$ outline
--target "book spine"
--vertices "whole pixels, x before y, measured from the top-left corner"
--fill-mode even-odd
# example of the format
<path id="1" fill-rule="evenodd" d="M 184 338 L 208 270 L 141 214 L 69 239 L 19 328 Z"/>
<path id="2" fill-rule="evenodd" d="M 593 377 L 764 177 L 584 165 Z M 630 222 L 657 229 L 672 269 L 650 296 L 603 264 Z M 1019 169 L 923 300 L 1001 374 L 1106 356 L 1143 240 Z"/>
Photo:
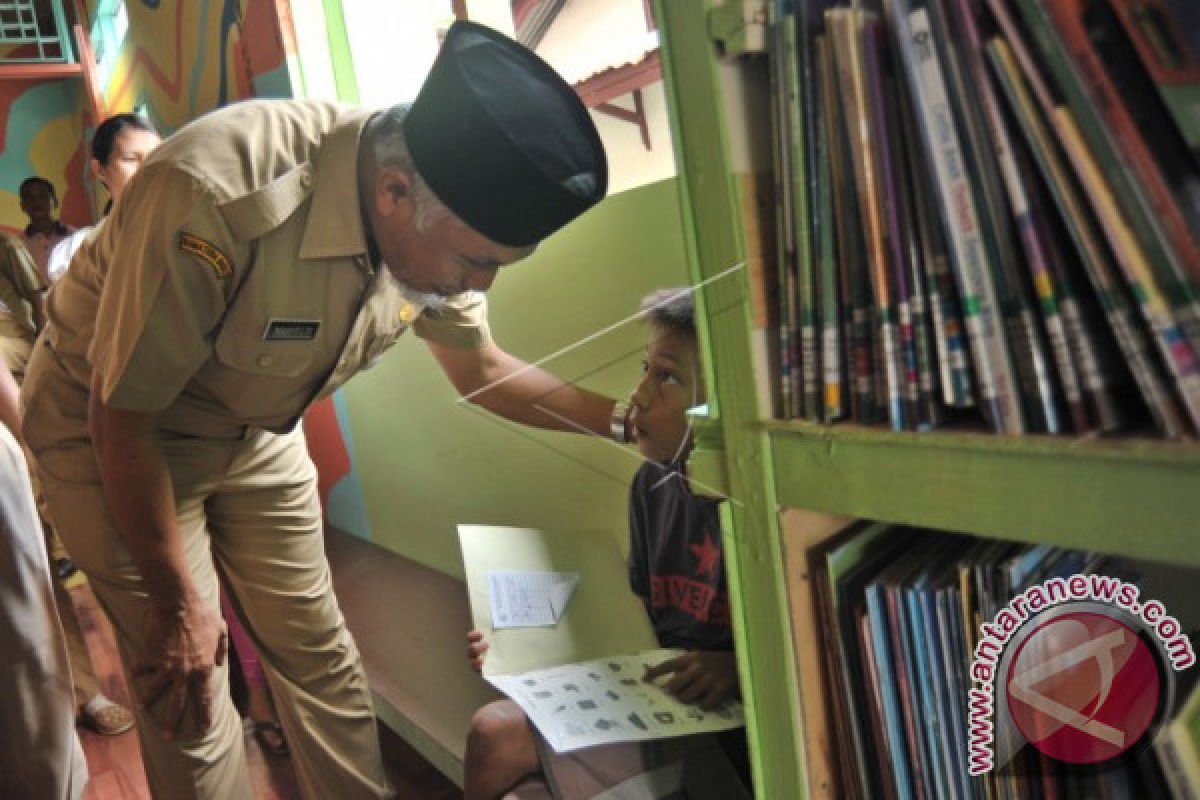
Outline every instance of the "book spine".
<path id="1" fill-rule="evenodd" d="M 1124 178 L 1148 212 L 1153 229 L 1158 231 L 1169 258 L 1160 260 L 1146 247 L 1151 273 L 1177 315 L 1192 348 L 1200 347 L 1200 306 L 1194 281 L 1200 281 L 1200 246 L 1163 170 L 1167 164 L 1177 175 L 1195 174 L 1181 139 L 1170 137 L 1170 126 L 1159 108 L 1150 126 L 1164 129 L 1157 137 L 1139 127 L 1131 104 L 1154 100 L 1152 90 L 1138 82 L 1136 87 L 1127 84 L 1145 76 L 1137 73 L 1141 65 L 1128 63 L 1127 43 L 1112 40 L 1123 33 L 1115 17 L 1106 27 L 1103 0 L 1055 0 L 1041 4 L 1072 67 L 1084 99 L 1097 111 L 1097 129 L 1087 129 L 1084 115 L 1074 114 L 1103 172 L 1120 191 L 1117 179 Z M 1105 150 L 1093 141 L 1100 137 L 1106 138 L 1116 163 L 1112 165 L 1103 161 Z M 1122 91 L 1123 87 L 1152 95 L 1141 100 Z M 1113 74 L 1121 74 L 1127 86 L 1118 85 Z M 1132 198 L 1117 195 L 1127 209 Z"/>
<path id="2" fill-rule="evenodd" d="M 909 233 L 903 213 L 906 203 L 900 176 L 904 168 L 903 159 L 893 145 L 900 134 L 887 90 L 889 83 L 884 69 L 885 47 L 880 22 L 876 16 L 863 19 L 862 33 L 865 85 L 867 89 L 868 108 L 874 133 L 877 178 L 880 184 L 879 212 L 888 277 L 889 292 L 896 315 L 899 349 L 897 370 L 899 374 L 904 428 L 912 430 L 919 429 L 920 378 L 915 327 L 907 262 L 909 251 L 907 243 Z"/>
<path id="3" fill-rule="evenodd" d="M 822 381 L 822 420 L 828 423 L 843 417 L 844 375 L 840 318 L 841 314 L 837 270 L 835 207 L 832 183 L 835 171 L 832 164 L 837 148 L 832 146 L 834 113 L 836 109 L 832 71 L 833 64 L 827 38 L 822 34 L 815 39 L 816 63 L 819 75 L 819 91 L 822 113 L 817 131 L 818 191 L 818 218 L 819 267 L 818 275 L 820 311 L 820 354 Z"/>
<path id="4" fill-rule="evenodd" d="M 963 152 L 947 97 L 945 82 L 932 37 L 928 14 L 924 8 L 909 13 L 901 47 L 909 64 L 918 99 L 915 105 L 932 155 L 945 223 L 948 230 L 953 256 L 952 262 L 959 287 L 963 313 L 979 388 L 981 407 L 996 431 L 1005 434 L 1023 434 L 1025 426 L 1013 379 L 1012 364 L 1003 332 L 981 231 L 979 214 L 964 169 Z"/>
<path id="5" fill-rule="evenodd" d="M 777 394 L 780 418 L 793 418 L 793 372 L 796 368 L 794 289 L 793 267 L 795 244 L 790 177 L 793 168 L 789 144 L 789 85 L 786 67 L 785 22 L 780 1 L 772 6 L 769 56 L 773 119 L 773 138 L 776 240 L 778 343 L 779 358 Z"/>
<path id="6" fill-rule="evenodd" d="M 1182 435 L 1184 423 L 1169 392 L 1151 361 L 1144 335 L 1134 323 L 1124 293 L 1116 283 L 1114 268 L 1068 171 L 1053 143 L 1050 132 L 1040 117 L 1016 63 L 1014 52 L 1005 38 L 993 37 L 988 44 L 988 54 L 993 64 L 996 75 L 1057 204 L 1110 326 L 1142 395 L 1159 429 L 1169 438 Z M 1031 86 L 1036 87 L 1036 74 L 1029 59 L 1022 58 Z M 1042 104 L 1049 104 L 1049 98 L 1040 92 Z M 1046 112 L 1053 114 L 1055 109 L 1052 105 Z M 988 0 L 997 6 L 1001 0 Z"/>
<path id="7" fill-rule="evenodd" d="M 963 32 L 965 49 L 971 51 L 970 67 L 999 170 L 1009 201 L 1009 206 L 1025 256 L 1025 265 L 1032 281 L 1073 430 L 1077 433 L 1087 432 L 1090 428 L 1081 380 L 1077 371 L 1054 282 L 1050 274 L 1045 247 L 1023 176 L 1017 165 L 1012 139 L 982 59 L 983 47 L 975 16 L 967 0 L 954 0 L 960 28 Z"/>
<path id="8" fill-rule="evenodd" d="M 861 15 L 858 11 L 837 9 L 847 13 L 826 17 L 834 22 L 832 32 L 836 41 L 835 53 L 842 85 L 851 89 L 846 117 L 851 136 L 851 157 L 857 190 L 870 285 L 874 298 L 874 321 L 873 332 L 877 342 L 875 367 L 878 375 L 876 397 L 884 400 L 887 416 L 894 430 L 904 429 L 904 409 L 901 394 L 900 356 L 896 312 L 890 292 L 886 251 L 884 247 L 878 172 L 874 154 L 874 137 L 869 110 L 861 36 Z"/>

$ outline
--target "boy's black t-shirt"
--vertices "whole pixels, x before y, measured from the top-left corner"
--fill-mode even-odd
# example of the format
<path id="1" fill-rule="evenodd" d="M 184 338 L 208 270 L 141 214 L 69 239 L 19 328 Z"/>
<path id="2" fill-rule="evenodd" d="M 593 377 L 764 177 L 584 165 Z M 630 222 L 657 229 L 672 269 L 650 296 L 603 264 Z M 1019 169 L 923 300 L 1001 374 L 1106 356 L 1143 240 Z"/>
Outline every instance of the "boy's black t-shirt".
<path id="1" fill-rule="evenodd" d="M 628 565 L 632 590 L 646 601 L 656 635 L 661 646 L 700 650 L 731 651 L 733 643 L 718 513 L 718 501 L 694 496 L 676 464 L 664 468 L 646 461 L 634 477 L 630 493 L 629 522 L 631 543 Z"/>

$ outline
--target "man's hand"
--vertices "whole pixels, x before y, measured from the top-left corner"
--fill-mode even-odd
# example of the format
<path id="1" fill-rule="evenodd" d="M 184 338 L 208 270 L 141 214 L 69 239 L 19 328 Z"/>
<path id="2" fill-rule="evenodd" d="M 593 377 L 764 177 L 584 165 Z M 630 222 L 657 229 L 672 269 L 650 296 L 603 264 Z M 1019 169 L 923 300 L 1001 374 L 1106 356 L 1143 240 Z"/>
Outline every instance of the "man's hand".
<path id="1" fill-rule="evenodd" d="M 472 630 L 467 633 L 467 655 L 472 667 L 478 672 L 482 671 L 484 658 L 489 646 L 484 637 L 482 632 L 478 630 Z"/>
<path id="2" fill-rule="evenodd" d="M 672 675 L 664 689 L 683 703 L 698 705 L 705 710 L 713 710 L 739 691 L 739 685 L 735 654 L 731 651 L 691 651 L 647 669 L 643 677 L 644 682 L 651 682 L 662 676 Z"/>
<path id="3" fill-rule="evenodd" d="M 171 741 L 177 735 L 189 700 L 193 703 L 197 732 L 204 732 L 212 725 L 212 696 L 211 679 L 214 667 L 223 664 L 227 651 L 227 631 L 225 623 L 218 611 L 197 600 L 166 612 L 151 606 L 145 621 L 145 647 L 132 668 L 139 704 L 146 710 L 158 703 L 159 709 L 155 715 L 159 722 L 164 740 Z"/>

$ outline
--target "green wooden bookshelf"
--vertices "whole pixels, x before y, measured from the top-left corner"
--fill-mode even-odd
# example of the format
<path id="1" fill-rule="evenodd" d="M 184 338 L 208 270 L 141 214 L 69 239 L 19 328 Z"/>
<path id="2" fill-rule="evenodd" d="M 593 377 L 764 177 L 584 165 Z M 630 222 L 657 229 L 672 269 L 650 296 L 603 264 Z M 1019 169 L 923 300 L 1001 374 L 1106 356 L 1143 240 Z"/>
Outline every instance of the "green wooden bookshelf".
<path id="1" fill-rule="evenodd" d="M 1200 445 L 1144 439 L 1114 440 L 1035 436 L 1008 438 L 970 432 L 908 434 L 848 425 L 823 426 L 791 421 L 768 421 L 759 396 L 750 270 L 717 278 L 749 258 L 744 209 L 754 206 L 742 179 L 747 168 L 730 149 L 740 99 L 727 96 L 739 68 L 723 61 L 754 40 L 754 18 L 766 4 L 711 0 L 655 0 L 662 37 L 664 75 L 679 166 L 685 233 L 692 277 L 698 285 L 698 312 L 709 383 L 711 416 L 697 420 L 697 445 L 689 464 L 696 479 L 732 498 L 723 505 L 727 557 L 757 796 L 785 800 L 805 797 L 804 741 L 778 511 L 789 508 L 1104 551 L 1200 567 L 1200 549 L 1195 540 L 1200 518 Z"/>

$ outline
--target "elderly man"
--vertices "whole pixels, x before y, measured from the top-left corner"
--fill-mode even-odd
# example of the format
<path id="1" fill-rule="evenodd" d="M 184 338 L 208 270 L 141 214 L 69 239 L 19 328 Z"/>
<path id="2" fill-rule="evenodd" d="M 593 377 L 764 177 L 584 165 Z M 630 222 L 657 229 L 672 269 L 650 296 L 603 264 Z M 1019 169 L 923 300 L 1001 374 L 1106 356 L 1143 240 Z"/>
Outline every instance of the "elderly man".
<path id="1" fill-rule="evenodd" d="M 24 426 L 55 522 L 112 619 L 143 706 L 138 721 L 151 788 L 157 798 L 249 797 L 240 730 L 225 687 L 225 632 L 217 605 L 216 562 L 259 645 L 306 798 L 389 797 L 361 660 L 337 607 L 323 550 L 315 473 L 296 424 L 306 408 L 381 356 L 410 325 L 427 344 L 457 389 L 496 413 L 527 424 L 562 429 L 561 416 L 600 434 L 621 414 L 612 401 L 569 386 L 505 353 L 489 338 L 483 294 L 502 267 L 528 256 L 539 241 L 602 199 L 608 180 L 602 145 L 586 111 L 568 85 L 532 53 L 481 25 L 455 23 L 414 106 L 376 114 L 314 102 L 260 101 L 235 105 L 195 121 L 163 144 L 134 178 L 101 232 L 86 244 L 49 300 L 49 326 L 29 368 Z"/>

